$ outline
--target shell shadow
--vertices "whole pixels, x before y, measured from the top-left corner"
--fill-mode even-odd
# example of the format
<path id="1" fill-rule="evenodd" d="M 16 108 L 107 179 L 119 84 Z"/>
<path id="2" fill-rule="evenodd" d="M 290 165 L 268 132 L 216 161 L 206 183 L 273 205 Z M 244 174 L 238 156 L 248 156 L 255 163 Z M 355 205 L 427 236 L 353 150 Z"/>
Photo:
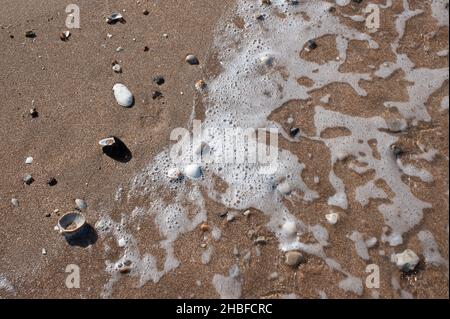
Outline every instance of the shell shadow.
<path id="1" fill-rule="evenodd" d="M 91 225 L 87 224 L 82 228 L 77 233 L 70 236 L 66 236 L 65 238 L 67 242 L 70 246 L 78 246 L 84 248 L 85 248 L 91 245 L 95 244 L 98 239 L 98 237 L 97 233 Z"/>
<path id="2" fill-rule="evenodd" d="M 116 142 L 112 145 L 108 146 L 104 146 L 102 149 L 104 154 L 113 159 L 119 162 L 125 163 L 129 162 L 132 158 L 132 154 L 131 152 L 125 144 L 125 143 L 118 138 L 114 136 L 114 138 Z"/>

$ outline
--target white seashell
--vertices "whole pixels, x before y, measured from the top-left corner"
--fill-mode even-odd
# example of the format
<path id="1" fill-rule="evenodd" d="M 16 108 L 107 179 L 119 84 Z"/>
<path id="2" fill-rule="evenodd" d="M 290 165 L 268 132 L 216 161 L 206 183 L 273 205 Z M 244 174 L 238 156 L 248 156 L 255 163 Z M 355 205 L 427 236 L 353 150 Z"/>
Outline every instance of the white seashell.
<path id="1" fill-rule="evenodd" d="M 200 166 L 196 164 L 190 164 L 185 167 L 184 172 L 187 177 L 195 179 L 198 178 L 200 178 L 202 174 L 202 170 Z"/>
<path id="2" fill-rule="evenodd" d="M 110 138 L 106 138 L 99 141 L 99 145 L 104 146 L 111 146 L 115 144 L 116 142 L 115 138 L 113 137 L 108 137 Z"/>
<path id="3" fill-rule="evenodd" d="M 289 195 L 292 191 L 292 189 L 288 182 L 287 183 L 286 181 L 281 183 L 277 186 L 277 190 L 282 194 L 285 195 Z"/>
<path id="4" fill-rule="evenodd" d="M 182 177 L 182 172 L 177 168 L 172 168 L 168 170 L 167 175 L 171 180 L 177 180 Z"/>
<path id="5" fill-rule="evenodd" d="M 126 107 L 130 107 L 133 105 L 134 99 L 134 98 L 130 90 L 124 85 L 120 83 L 118 83 L 113 86 L 113 90 L 115 98 L 117 102 L 120 106 Z"/>
<path id="6" fill-rule="evenodd" d="M 122 71 L 122 66 L 121 68 L 120 64 L 114 64 L 112 68 L 114 72 L 119 73 L 123 72 Z"/>
<path id="7" fill-rule="evenodd" d="M 123 20 L 123 18 L 122 14 L 118 13 L 112 13 L 108 18 L 107 16 L 106 22 L 109 23 L 115 23 Z"/>
<path id="8" fill-rule="evenodd" d="M 410 271 L 414 270 L 417 265 L 420 261 L 418 256 L 415 253 L 415 252 L 409 249 L 407 249 L 403 252 L 398 254 L 393 255 L 393 261 L 396 263 L 397 267 L 404 271 Z"/>
<path id="9" fill-rule="evenodd" d="M 339 219 L 339 214 L 337 213 L 328 213 L 330 214 L 326 214 L 325 217 L 328 223 L 333 225 L 337 223 Z"/>
<path id="10" fill-rule="evenodd" d="M 27 157 L 25 161 L 26 164 L 32 164 L 33 162 L 33 157 Z"/>

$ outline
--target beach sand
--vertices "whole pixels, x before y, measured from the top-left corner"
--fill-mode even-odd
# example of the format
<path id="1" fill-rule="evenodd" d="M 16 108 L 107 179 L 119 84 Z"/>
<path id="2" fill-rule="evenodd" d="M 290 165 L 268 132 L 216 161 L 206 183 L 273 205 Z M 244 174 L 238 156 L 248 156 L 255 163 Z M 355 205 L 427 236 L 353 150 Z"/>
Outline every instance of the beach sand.
<path id="1" fill-rule="evenodd" d="M 71 29 L 69 41 L 61 41 L 58 34 L 65 29 L 67 2 L 55 0 L 41 2 L 22 0 L 4 0 L 0 12 L 0 41 L 1 45 L 0 74 L 0 218 L 0 298 L 100 298 L 111 276 L 105 269 L 105 261 L 119 259 L 122 250 L 112 238 L 94 235 L 87 247 L 69 245 L 54 228 L 60 216 L 75 208 L 74 199 L 85 199 L 89 207 L 83 212 L 92 228 L 105 212 L 117 221 L 136 207 L 146 205 L 151 198 L 127 198 L 130 180 L 171 142 L 169 134 L 173 128 L 186 127 L 195 104 L 200 120 L 202 107 L 194 82 L 221 73 L 213 46 L 214 31 L 220 19 L 235 6 L 235 1 L 185 0 L 98 1 L 78 0 L 81 11 L 81 29 Z M 331 298 L 353 298 L 362 297 L 401 298 L 402 292 L 391 287 L 392 279 L 396 277 L 402 288 L 416 298 L 448 298 L 448 268 L 425 263 L 423 257 L 415 273 L 405 275 L 387 258 L 378 254 L 381 249 L 388 255 L 394 251 L 387 243 L 381 243 L 370 253 L 371 261 L 382 268 L 382 284 L 375 294 L 367 288 L 362 296 L 339 289 L 338 284 L 345 276 L 328 268 L 323 259 L 307 255 L 307 262 L 296 269 L 286 265 L 276 237 L 265 227 L 269 220 L 253 208 L 249 217 L 241 215 L 229 223 L 221 215 L 228 208 L 211 200 L 207 200 L 208 223 L 221 229 L 221 240 L 214 243 L 214 255 L 206 265 L 201 262 L 204 233 L 199 229 L 182 234 L 173 246 L 180 265 L 156 282 L 148 281 L 140 288 L 138 278 L 121 273 L 110 295 L 119 298 L 219 298 L 212 279 L 215 274 L 227 275 L 230 268 L 237 262 L 240 266 L 243 298 L 279 298 L 293 294 L 301 298 L 318 298 L 320 290 Z M 448 93 L 448 80 L 427 102 L 427 109 L 432 119 L 399 135 L 402 149 L 413 154 L 423 145 L 431 146 L 439 151 L 434 162 L 420 162 L 434 177 L 433 183 L 423 183 L 416 178 L 404 178 L 414 195 L 431 204 L 421 223 L 405 235 L 406 241 L 395 252 L 410 248 L 419 254 L 422 250 L 416 234 L 425 228 L 432 232 L 443 257 L 448 261 L 448 111 L 440 111 L 441 101 Z M 332 110 L 359 117 L 381 116 L 387 118 L 398 113 L 382 106 L 382 101 L 408 100 L 405 81 L 399 73 L 389 78 L 360 84 L 369 92 L 366 97 L 359 96 L 347 85 L 335 83 L 311 93 L 309 101 L 294 100 L 280 106 L 269 117 L 289 131 L 286 118 L 291 117 L 304 134 L 314 135 L 314 106 L 328 93 L 332 96 Z M 333 195 L 333 188 L 327 179 L 330 168 L 330 154 L 323 144 L 306 139 L 294 144 L 280 137 L 280 146 L 291 151 L 306 167 L 302 175 L 304 182 L 320 194 L 320 199 L 312 203 L 284 203 L 309 225 L 324 224 L 324 214 L 328 211 L 327 198 Z M 384 223 L 374 200 L 365 208 L 352 199 L 347 210 L 339 210 L 342 220 L 336 225 L 327 225 L 331 246 L 325 250 L 330 257 L 339 259 L 343 267 L 360 278 L 366 278 L 365 261 L 359 258 L 348 235 L 356 228 L 367 238 L 381 234 Z M 432 52 L 448 49 L 448 27 L 438 28 L 429 11 L 429 1 L 410 1 L 410 7 L 425 9 L 427 14 L 410 19 L 400 48 L 419 66 L 434 68 L 448 67 L 448 56 L 436 57 Z M 350 41 L 347 63 L 340 70 L 348 72 L 368 72 L 368 65 L 394 60 L 389 46 L 395 35 L 395 14 L 401 11 L 397 3 L 382 19 L 382 31 L 372 35 L 382 46 L 376 53 L 357 41 Z M 160 270 L 164 264 L 164 252 L 158 242 L 163 239 L 152 219 L 147 217 L 133 226 L 134 238 L 142 250 L 151 249 Z M 109 136 L 119 137 L 131 151 L 132 159 L 125 163 L 115 161 L 103 154 L 98 141 Z M 135 104 L 130 110 L 118 107 L 111 90 L 116 82 L 125 83 L 134 94 Z M 344 179 L 350 199 L 354 198 L 356 186 L 369 180 L 350 171 L 343 164 L 335 167 L 336 173 Z M 335 57 L 331 38 L 317 39 L 318 49 L 304 59 L 330 60 Z M 80 266 L 81 289 L 68 289 L 66 267 L 71 264 Z M 268 243 L 260 247 L 261 255 L 245 262 L 242 257 L 245 251 L 255 252 L 254 238 L 248 232 L 267 237 Z M 113 12 L 122 12 L 127 23 L 107 24 L 104 19 Z M 184 62 L 186 54 L 196 54 L 201 66 L 192 66 Z M 344 8 L 338 7 L 336 14 L 356 12 L 359 8 L 353 4 Z M 110 65 L 116 59 L 124 69 L 121 74 L 114 73 Z M 164 76 L 165 84 L 159 87 L 151 80 L 158 75 Z M 365 26 L 346 19 L 345 24 L 363 31 Z M 25 174 L 32 174 L 34 182 L 27 186 L 22 179 Z M 34 39 L 24 37 L 28 29 L 37 32 Z M 156 89 L 164 95 L 161 99 L 151 99 Z M 125 189 L 121 199 L 116 199 L 118 187 Z M 32 118 L 29 111 L 35 107 L 39 117 Z M 46 184 L 51 177 L 57 180 L 55 187 Z M 24 164 L 26 156 L 34 157 L 31 165 Z M 19 207 L 11 205 L 12 197 L 18 199 Z M 431 40 L 424 35 L 439 30 Z M 313 183 L 315 175 L 320 177 L 320 184 Z M 232 254 L 234 247 L 238 248 L 239 256 Z M 341 133 L 333 131 L 328 133 L 334 136 Z"/>

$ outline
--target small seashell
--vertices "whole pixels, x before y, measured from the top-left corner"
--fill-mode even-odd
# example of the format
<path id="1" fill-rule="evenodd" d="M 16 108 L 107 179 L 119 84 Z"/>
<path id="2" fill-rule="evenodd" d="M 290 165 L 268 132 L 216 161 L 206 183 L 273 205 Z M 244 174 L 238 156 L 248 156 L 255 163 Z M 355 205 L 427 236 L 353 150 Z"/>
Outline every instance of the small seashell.
<path id="1" fill-rule="evenodd" d="M 121 68 L 120 64 L 114 64 L 112 68 L 115 73 L 121 73 L 122 71 L 122 66 Z"/>
<path id="2" fill-rule="evenodd" d="M 186 62 L 191 65 L 197 65 L 199 64 L 199 60 L 198 59 L 195 55 L 190 54 L 186 56 Z"/>
<path id="3" fill-rule="evenodd" d="M 260 63 L 265 66 L 269 67 L 273 65 L 274 61 L 274 58 L 272 56 L 268 55 L 265 55 L 260 58 Z"/>
<path id="4" fill-rule="evenodd" d="M 107 146 L 111 146 L 115 144 L 116 142 L 115 138 L 113 137 L 108 137 L 110 138 L 106 138 L 99 141 L 99 145 L 104 146 L 102 147 Z"/>
<path id="5" fill-rule="evenodd" d="M 27 157 L 25 161 L 26 164 L 32 164 L 33 162 L 33 157 Z"/>
<path id="6" fill-rule="evenodd" d="M 115 96 L 117 103 L 121 106 L 126 107 L 130 107 L 132 106 L 134 102 L 134 98 L 130 90 L 124 85 L 120 83 L 118 83 L 113 86 L 114 97 Z"/>
<path id="7" fill-rule="evenodd" d="M 36 33 L 34 31 L 30 30 L 25 32 L 25 36 L 28 38 L 34 38 L 36 37 Z"/>
<path id="8" fill-rule="evenodd" d="M 85 225 L 86 224 L 86 220 L 83 214 L 79 212 L 75 211 L 74 212 L 70 212 L 64 215 L 59 219 L 57 227 L 61 234 L 66 235 L 70 235 L 75 233 L 82 229 Z"/>
<path id="9" fill-rule="evenodd" d="M 60 34 L 60 39 L 63 41 L 67 41 L 69 38 L 71 34 L 70 31 L 62 31 Z"/>
<path id="10" fill-rule="evenodd" d="M 330 214 L 326 214 L 325 217 L 328 223 L 332 225 L 335 225 L 339 220 L 339 214 L 337 213 L 328 213 Z"/>
<path id="11" fill-rule="evenodd" d="M 202 174 L 202 170 L 200 166 L 196 164 L 190 164 L 185 167 L 184 172 L 187 177 L 194 179 L 200 178 Z"/>
<path id="12" fill-rule="evenodd" d="M 174 181 L 180 179 L 182 176 L 182 172 L 177 168 L 172 168 L 168 170 L 167 175 L 168 176 L 170 180 Z"/>
<path id="13" fill-rule="evenodd" d="M 199 91 L 201 92 L 205 90 L 207 86 L 206 82 L 203 80 L 198 80 L 195 84 L 195 88 Z"/>
<path id="14" fill-rule="evenodd" d="M 107 16 L 106 22 L 109 24 L 114 24 L 118 22 L 124 22 L 124 18 L 123 18 L 122 14 L 118 13 L 112 13 L 108 18 Z"/>

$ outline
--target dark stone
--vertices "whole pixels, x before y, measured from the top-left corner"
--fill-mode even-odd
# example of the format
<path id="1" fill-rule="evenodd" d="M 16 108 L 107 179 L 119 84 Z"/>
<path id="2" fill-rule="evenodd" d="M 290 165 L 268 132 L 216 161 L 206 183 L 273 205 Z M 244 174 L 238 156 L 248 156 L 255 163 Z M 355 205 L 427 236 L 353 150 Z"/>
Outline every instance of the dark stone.
<path id="1" fill-rule="evenodd" d="M 56 179 L 52 177 L 52 178 L 49 179 L 47 183 L 50 187 L 51 185 L 51 187 L 56 185 L 57 184 L 57 180 Z"/>
<path id="2" fill-rule="evenodd" d="M 163 94 L 159 91 L 154 91 L 152 94 L 152 99 L 154 100 L 163 98 Z"/>
<path id="3" fill-rule="evenodd" d="M 165 82 L 165 80 L 163 76 L 157 76 L 153 78 L 153 81 L 158 85 L 163 85 Z"/>
<path id="4" fill-rule="evenodd" d="M 316 49 L 318 46 L 316 42 L 314 41 L 316 40 L 309 40 L 307 44 L 308 44 L 308 48 L 312 50 Z"/>

